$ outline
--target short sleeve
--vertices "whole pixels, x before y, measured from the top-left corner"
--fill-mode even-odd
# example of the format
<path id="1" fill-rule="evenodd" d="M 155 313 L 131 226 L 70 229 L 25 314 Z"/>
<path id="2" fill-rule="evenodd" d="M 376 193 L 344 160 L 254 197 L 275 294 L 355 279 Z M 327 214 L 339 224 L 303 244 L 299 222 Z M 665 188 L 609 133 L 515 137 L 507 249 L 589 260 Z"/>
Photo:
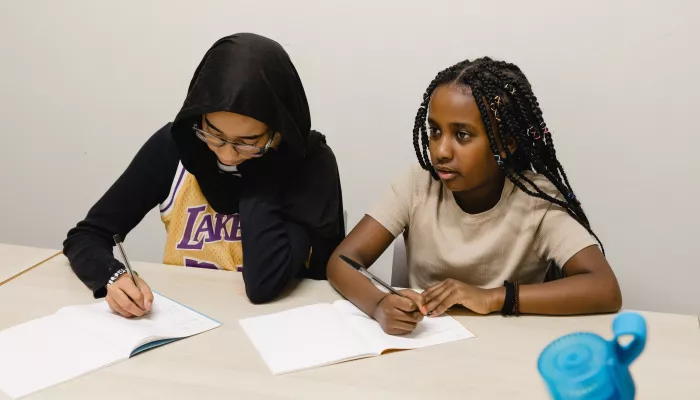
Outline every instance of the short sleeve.
<path id="1" fill-rule="evenodd" d="M 586 248 L 597 244 L 595 238 L 577 221 L 561 207 L 555 204 L 551 204 L 547 210 L 536 232 L 534 248 L 540 260 L 552 261 L 562 268 L 575 254 Z"/>
<path id="2" fill-rule="evenodd" d="M 380 199 L 367 215 L 368 215 L 377 221 L 395 237 L 401 234 L 409 224 L 412 195 L 412 175 L 413 167 L 400 176 L 384 193 Z"/>

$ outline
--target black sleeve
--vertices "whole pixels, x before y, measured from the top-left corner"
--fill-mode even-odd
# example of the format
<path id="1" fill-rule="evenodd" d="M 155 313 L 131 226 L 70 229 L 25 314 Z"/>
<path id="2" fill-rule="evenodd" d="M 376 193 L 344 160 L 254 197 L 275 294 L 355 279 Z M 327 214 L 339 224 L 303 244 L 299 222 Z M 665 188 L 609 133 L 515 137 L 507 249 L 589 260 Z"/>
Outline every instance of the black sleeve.
<path id="1" fill-rule="evenodd" d="M 285 179 L 284 196 L 284 208 L 287 214 L 284 219 L 301 224 L 305 227 L 311 242 L 311 257 L 308 268 L 302 269 L 301 274 L 304 278 L 323 280 L 327 278 L 326 269 L 330 256 L 345 237 L 344 215 L 341 186 L 337 162 L 333 152 L 322 137 L 312 154 L 307 154 L 305 162 L 300 166 L 293 169 L 293 174 Z"/>
<path id="2" fill-rule="evenodd" d="M 245 182 L 239 203 L 239 212 L 241 216 L 242 243 L 244 260 L 243 277 L 247 295 L 251 302 L 258 304 L 270 301 L 277 297 L 287 284 L 299 274 L 309 254 L 310 248 L 310 240 L 303 226 L 284 220 L 280 197 L 280 184 L 271 179 L 261 179 L 257 182 Z"/>
<path id="3" fill-rule="evenodd" d="M 121 176 L 89 211 L 85 219 L 68 232 L 63 251 L 68 258 L 73 271 L 93 293 L 96 298 L 106 296 L 106 284 L 112 274 L 123 266 L 113 255 L 113 235 L 118 234 L 123 238 L 138 224 L 149 211 L 167 198 L 178 164 L 177 152 L 170 131 L 170 123 L 153 135 L 144 145 Z"/>

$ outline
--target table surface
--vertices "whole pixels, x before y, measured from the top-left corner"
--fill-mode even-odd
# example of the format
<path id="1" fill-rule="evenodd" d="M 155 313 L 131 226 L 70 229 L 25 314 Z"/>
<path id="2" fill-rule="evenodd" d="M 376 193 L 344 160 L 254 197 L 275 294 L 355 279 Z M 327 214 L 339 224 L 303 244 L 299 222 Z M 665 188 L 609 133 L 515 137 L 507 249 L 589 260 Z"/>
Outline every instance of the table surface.
<path id="1" fill-rule="evenodd" d="M 492 399 L 545 399 L 549 396 L 535 364 L 543 347 L 559 336 L 577 331 L 591 331 L 610 339 L 613 315 L 570 317 L 547 317 L 529 316 L 505 318 L 498 315 L 477 316 L 465 311 L 451 312 L 456 319 L 475 334 L 477 338 L 416 350 L 404 351 L 278 376 L 272 375 L 238 324 L 239 319 L 322 302 L 331 302 L 341 298 L 327 282 L 306 280 L 300 282 L 278 301 L 263 305 L 252 305 L 245 296 L 243 281 L 239 273 L 141 263 L 134 263 L 134 267 L 155 290 L 222 322 L 222 326 L 212 331 L 166 345 L 123 362 L 34 394 L 29 399 L 49 399 L 56 398 L 91 399 L 97 395 L 106 399 L 192 399 L 226 398 L 249 399 L 410 399 L 457 398 Z M 638 399 L 679 399 L 700 398 L 700 326 L 697 316 L 642 312 L 648 323 L 648 341 L 644 352 L 631 368 L 638 390 Z M 54 312 L 61 306 L 94 302 L 91 293 L 73 274 L 64 256 L 58 256 L 0 287 L 0 330 Z"/>
<path id="2" fill-rule="evenodd" d="M 0 243 L 0 286 L 27 270 L 32 268 L 44 261 L 60 253 L 60 250 L 50 249 L 46 249 L 30 247 L 14 245 Z"/>

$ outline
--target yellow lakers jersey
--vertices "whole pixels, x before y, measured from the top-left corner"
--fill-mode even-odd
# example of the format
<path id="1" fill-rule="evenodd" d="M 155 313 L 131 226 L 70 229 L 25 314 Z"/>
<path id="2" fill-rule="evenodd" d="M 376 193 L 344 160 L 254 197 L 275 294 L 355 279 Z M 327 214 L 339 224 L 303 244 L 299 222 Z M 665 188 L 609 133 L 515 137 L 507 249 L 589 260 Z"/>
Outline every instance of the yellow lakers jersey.
<path id="1" fill-rule="evenodd" d="M 225 215 L 217 213 L 211 208 L 203 194 L 195 177 L 186 171 L 180 162 L 168 196 L 160 206 L 161 218 L 165 226 L 167 234 L 163 263 L 173 265 L 214 269 L 241 270 L 243 263 L 240 223 L 240 218 L 238 214 Z"/>

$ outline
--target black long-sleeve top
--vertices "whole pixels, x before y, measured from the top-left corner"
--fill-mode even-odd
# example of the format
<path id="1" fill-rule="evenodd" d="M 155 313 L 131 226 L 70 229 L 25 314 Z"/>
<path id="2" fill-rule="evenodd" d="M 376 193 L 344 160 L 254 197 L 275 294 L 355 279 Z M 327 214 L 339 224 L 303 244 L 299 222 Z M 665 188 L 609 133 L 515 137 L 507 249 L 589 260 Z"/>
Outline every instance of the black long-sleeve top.
<path id="1" fill-rule="evenodd" d="M 339 181 L 337 197 L 333 196 L 330 206 L 338 208 L 338 217 L 312 231 L 284 215 L 284 185 L 253 179 L 252 183 L 242 185 L 239 202 L 239 212 L 241 216 L 242 247 L 245 260 L 243 274 L 247 295 L 252 302 L 261 303 L 273 300 L 294 277 L 303 276 L 325 280 L 325 266 L 330 255 L 343 238 L 342 213 L 342 198 Z M 113 255 L 113 234 L 125 237 L 142 220 L 147 213 L 167 198 L 179 163 L 178 151 L 168 124 L 157 132 L 147 141 L 121 176 L 89 211 L 87 217 L 70 230 L 64 244 L 64 252 L 77 276 L 93 291 L 95 298 L 107 295 L 105 286 L 111 275 L 124 266 Z M 306 161 L 310 169 L 315 165 L 336 165 L 332 151 L 323 142 L 323 150 L 315 153 L 314 158 Z M 316 173 L 337 176 L 337 169 L 327 168 Z M 309 268 L 303 267 L 313 247 Z"/>

